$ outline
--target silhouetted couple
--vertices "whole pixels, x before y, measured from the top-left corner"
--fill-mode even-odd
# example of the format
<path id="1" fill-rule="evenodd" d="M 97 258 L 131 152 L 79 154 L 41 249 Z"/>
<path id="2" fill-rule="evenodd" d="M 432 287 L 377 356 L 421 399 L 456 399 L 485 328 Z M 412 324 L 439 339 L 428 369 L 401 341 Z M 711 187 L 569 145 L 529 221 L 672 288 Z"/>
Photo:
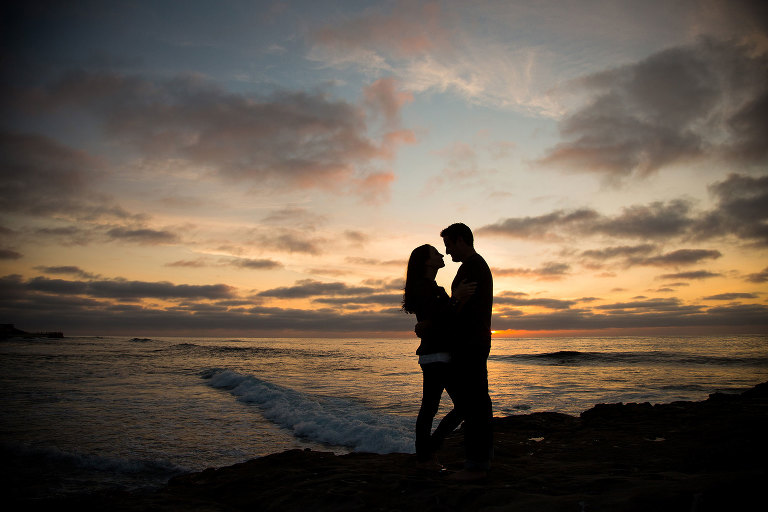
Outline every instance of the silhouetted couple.
<path id="1" fill-rule="evenodd" d="M 425 466 L 439 468 L 436 453 L 446 436 L 464 421 L 465 468 L 451 477 L 460 480 L 471 480 L 485 477 L 493 454 L 492 441 L 492 406 L 488 390 L 487 361 L 491 344 L 492 275 L 486 261 L 475 251 L 473 234 L 468 226 L 457 222 L 440 232 L 447 253 L 454 262 L 462 262 L 451 285 L 451 297 L 434 281 L 438 270 L 445 266 L 442 254 L 429 244 L 413 249 L 408 264 L 402 310 L 417 316 L 416 334 L 422 339 L 417 352 L 423 375 L 423 397 L 416 425 L 416 452 L 419 463 Z M 432 426 L 444 388 L 454 402 L 454 409 L 443 418 L 433 433 Z"/>

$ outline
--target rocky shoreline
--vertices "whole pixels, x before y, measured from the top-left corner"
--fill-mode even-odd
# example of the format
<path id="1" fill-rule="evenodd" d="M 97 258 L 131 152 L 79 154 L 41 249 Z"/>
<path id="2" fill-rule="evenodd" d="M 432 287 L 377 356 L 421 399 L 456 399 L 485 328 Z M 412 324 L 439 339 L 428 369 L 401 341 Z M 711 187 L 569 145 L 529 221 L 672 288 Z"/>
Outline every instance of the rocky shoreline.
<path id="1" fill-rule="evenodd" d="M 495 419 L 495 459 L 487 480 L 470 483 L 451 482 L 447 474 L 418 469 L 413 454 L 382 455 L 359 453 L 338 456 L 331 453 L 294 450 L 259 458 L 237 465 L 174 477 L 163 489 L 146 493 L 107 493 L 22 504 L 24 508 L 129 511 L 149 510 L 184 511 L 425 511 L 490 510 L 531 511 L 728 511 L 749 510 L 752 503 L 765 503 L 763 487 L 768 480 L 766 457 L 768 450 L 768 381 L 739 395 L 713 394 L 706 401 L 663 404 L 612 404 L 596 406 L 577 417 L 555 413 L 537 413 Z M 449 439 L 440 456 L 449 471 L 460 469 L 462 459 L 461 436 L 457 433 Z"/>

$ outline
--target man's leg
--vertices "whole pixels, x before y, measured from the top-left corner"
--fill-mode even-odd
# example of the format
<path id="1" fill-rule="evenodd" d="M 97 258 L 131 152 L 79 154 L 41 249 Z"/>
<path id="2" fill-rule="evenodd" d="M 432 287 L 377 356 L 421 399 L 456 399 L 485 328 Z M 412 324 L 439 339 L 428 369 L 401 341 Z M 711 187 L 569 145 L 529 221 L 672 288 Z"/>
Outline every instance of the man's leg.
<path id="1" fill-rule="evenodd" d="M 486 357 L 478 357 L 468 360 L 465 371 L 465 427 L 465 452 L 466 456 L 465 469 L 476 472 L 486 472 L 489 468 L 492 455 L 492 405 L 488 391 L 487 368 Z"/>

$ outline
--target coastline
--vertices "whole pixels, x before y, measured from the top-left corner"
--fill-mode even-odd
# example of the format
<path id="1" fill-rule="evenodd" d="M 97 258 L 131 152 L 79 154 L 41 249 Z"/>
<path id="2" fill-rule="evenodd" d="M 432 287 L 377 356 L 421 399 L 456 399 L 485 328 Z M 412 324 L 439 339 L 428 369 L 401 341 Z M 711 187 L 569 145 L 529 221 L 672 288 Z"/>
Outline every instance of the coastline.
<path id="1" fill-rule="evenodd" d="M 408 511 L 497 510 L 543 511 L 556 510 L 688 511 L 735 510 L 760 500 L 768 472 L 765 462 L 768 451 L 768 381 L 738 395 L 715 393 L 702 402 L 675 402 L 668 404 L 600 404 L 576 417 L 558 413 L 535 413 L 494 419 L 496 455 L 488 478 L 481 482 L 456 484 L 441 474 L 416 468 L 414 455 L 353 453 L 339 456 L 329 452 L 290 450 L 230 466 L 177 476 L 161 489 L 148 492 L 108 492 L 16 504 L 28 508 L 50 510 L 69 507 L 93 511 L 184 510 L 404 510 Z M 451 471 L 461 468 L 462 442 L 460 433 L 452 435 L 439 455 L 442 463 Z"/>

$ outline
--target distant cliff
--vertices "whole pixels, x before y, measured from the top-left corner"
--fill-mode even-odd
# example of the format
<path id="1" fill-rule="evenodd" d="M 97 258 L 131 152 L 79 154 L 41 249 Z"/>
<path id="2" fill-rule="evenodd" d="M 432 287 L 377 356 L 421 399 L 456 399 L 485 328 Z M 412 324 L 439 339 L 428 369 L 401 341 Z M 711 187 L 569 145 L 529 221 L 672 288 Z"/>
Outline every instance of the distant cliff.
<path id="1" fill-rule="evenodd" d="M 24 331 L 16 328 L 13 324 L 0 324 L 0 339 L 5 339 L 17 337 L 30 338 L 38 338 L 42 337 L 49 338 L 62 338 L 64 337 L 62 332 L 37 332 L 33 333 Z"/>

